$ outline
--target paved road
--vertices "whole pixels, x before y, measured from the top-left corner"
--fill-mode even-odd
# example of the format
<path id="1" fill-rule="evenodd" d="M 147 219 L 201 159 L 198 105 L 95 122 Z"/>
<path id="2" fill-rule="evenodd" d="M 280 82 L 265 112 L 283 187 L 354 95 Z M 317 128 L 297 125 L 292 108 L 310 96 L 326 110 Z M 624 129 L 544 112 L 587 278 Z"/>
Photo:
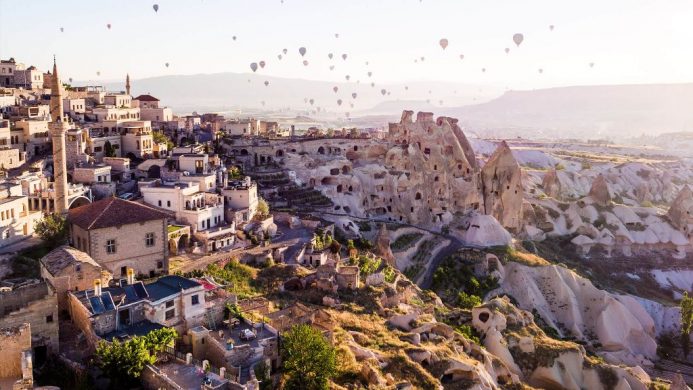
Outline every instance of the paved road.
<path id="1" fill-rule="evenodd" d="M 449 245 L 439 251 L 431 260 L 426 272 L 420 285 L 420 287 L 425 289 L 430 288 L 433 274 L 440 263 L 446 258 L 462 248 L 474 248 L 474 246 L 467 245 L 457 237 L 421 227 L 407 223 L 394 221 L 384 221 L 371 218 L 354 216 L 342 213 L 322 212 L 316 214 L 315 216 L 319 218 L 321 213 L 336 216 L 341 216 L 376 223 L 382 223 L 397 224 L 403 226 L 412 227 L 446 239 L 450 241 Z"/>

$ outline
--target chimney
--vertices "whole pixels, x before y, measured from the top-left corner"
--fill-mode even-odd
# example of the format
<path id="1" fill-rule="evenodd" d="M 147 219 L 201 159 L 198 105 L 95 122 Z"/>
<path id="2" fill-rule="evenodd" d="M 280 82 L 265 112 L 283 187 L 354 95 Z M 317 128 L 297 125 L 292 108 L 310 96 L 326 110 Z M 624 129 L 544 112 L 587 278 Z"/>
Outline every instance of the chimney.
<path id="1" fill-rule="evenodd" d="M 134 284 L 135 278 L 134 271 L 135 270 L 129 267 L 127 269 L 127 284 L 130 285 Z"/>
<path id="2" fill-rule="evenodd" d="M 99 279 L 94 279 L 94 284 L 93 282 L 94 290 L 94 294 L 96 297 L 100 297 L 102 294 L 102 287 L 101 280 Z"/>

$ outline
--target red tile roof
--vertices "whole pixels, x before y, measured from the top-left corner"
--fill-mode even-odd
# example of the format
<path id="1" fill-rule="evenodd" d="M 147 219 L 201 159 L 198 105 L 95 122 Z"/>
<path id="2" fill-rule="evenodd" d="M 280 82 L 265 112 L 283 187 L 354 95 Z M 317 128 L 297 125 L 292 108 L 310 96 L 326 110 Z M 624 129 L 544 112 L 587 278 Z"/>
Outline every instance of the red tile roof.
<path id="1" fill-rule="evenodd" d="M 133 99 L 133 100 L 144 101 L 158 101 L 160 100 L 148 94 L 142 94 L 144 95 L 140 95 Z"/>
<path id="2" fill-rule="evenodd" d="M 167 214 L 145 205 L 112 197 L 104 199 L 84 206 L 69 210 L 68 217 L 69 222 L 87 230 L 118 226 L 168 218 Z"/>

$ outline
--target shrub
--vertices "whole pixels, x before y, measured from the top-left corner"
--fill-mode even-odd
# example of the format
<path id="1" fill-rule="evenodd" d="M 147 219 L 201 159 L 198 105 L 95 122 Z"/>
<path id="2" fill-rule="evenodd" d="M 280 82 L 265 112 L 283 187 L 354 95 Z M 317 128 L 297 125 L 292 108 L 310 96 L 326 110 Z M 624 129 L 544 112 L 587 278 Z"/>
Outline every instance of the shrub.
<path id="1" fill-rule="evenodd" d="M 463 291 L 458 293 L 457 302 L 458 306 L 465 309 L 471 309 L 481 304 L 483 302 L 479 296 L 473 295 L 468 294 Z"/>

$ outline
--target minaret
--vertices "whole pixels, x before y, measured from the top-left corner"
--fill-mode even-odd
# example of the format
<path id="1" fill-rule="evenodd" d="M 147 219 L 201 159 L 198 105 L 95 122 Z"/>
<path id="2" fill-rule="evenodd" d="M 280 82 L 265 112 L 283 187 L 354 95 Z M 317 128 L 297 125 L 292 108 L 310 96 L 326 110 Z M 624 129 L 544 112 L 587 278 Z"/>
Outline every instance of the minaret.
<path id="1" fill-rule="evenodd" d="M 65 120 L 63 110 L 63 99 L 62 88 L 54 56 L 53 76 L 51 88 L 50 107 L 51 122 L 49 126 L 52 139 L 53 157 L 54 188 L 55 194 L 54 202 L 55 206 L 55 213 L 61 215 L 66 213 L 68 209 L 67 194 L 68 182 L 67 184 L 66 167 L 65 135 L 69 125 Z"/>
<path id="2" fill-rule="evenodd" d="M 126 85 L 125 83 L 126 90 L 126 94 L 129 95 L 130 95 L 131 86 L 130 85 L 130 78 L 128 73 L 126 76 Z"/>

